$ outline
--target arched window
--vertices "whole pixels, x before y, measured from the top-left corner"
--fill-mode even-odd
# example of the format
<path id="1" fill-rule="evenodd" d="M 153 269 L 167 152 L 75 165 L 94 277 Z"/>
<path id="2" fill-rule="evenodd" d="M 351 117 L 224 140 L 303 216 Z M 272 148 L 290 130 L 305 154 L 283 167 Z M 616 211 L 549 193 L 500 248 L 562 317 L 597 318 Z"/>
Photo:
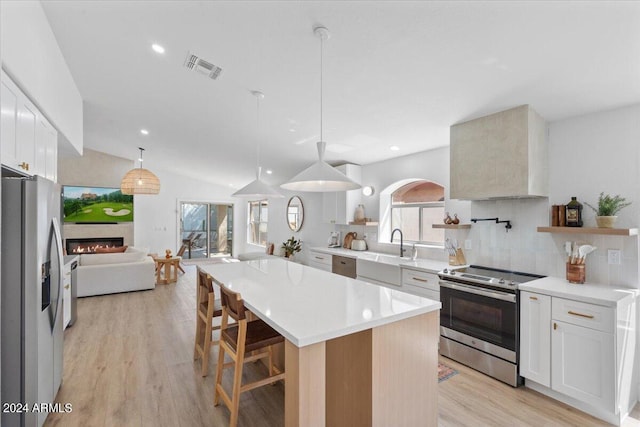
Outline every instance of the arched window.
<path id="1" fill-rule="evenodd" d="M 391 195 L 391 230 L 398 228 L 402 230 L 405 241 L 439 245 L 444 244 L 444 230 L 431 228 L 433 223 L 441 223 L 445 215 L 444 208 L 444 187 L 436 183 L 425 180 L 417 180 L 406 184 L 395 190 Z"/>

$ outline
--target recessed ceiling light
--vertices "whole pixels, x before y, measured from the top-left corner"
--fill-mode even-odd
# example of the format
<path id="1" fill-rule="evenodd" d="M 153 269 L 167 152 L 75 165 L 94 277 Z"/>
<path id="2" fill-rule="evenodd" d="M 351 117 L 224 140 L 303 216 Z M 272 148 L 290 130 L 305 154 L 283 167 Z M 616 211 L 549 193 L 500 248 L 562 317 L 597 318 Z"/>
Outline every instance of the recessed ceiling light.
<path id="1" fill-rule="evenodd" d="M 156 53 L 163 54 L 165 53 L 165 48 L 162 46 L 158 44 L 152 44 L 152 48 Z"/>
<path id="2" fill-rule="evenodd" d="M 141 128 L 140 133 L 144 135 L 148 135 L 149 133 L 150 132 L 146 129 L 142 129 Z"/>
<path id="3" fill-rule="evenodd" d="M 400 149 L 399 147 L 394 145 L 395 146 L 391 146 L 388 148 L 392 151 L 399 151 Z"/>
<path id="4" fill-rule="evenodd" d="M 266 173 L 270 175 L 271 174 L 274 172 L 271 170 L 266 170 Z"/>

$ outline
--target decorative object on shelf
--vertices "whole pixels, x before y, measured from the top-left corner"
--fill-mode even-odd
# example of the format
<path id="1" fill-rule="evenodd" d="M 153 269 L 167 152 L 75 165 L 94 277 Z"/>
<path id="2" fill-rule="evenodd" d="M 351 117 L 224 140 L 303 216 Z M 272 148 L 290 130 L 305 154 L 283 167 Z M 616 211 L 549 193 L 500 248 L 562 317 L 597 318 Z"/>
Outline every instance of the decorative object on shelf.
<path id="1" fill-rule="evenodd" d="M 317 144 L 318 156 L 318 160 L 313 164 L 295 176 L 287 182 L 281 185 L 281 188 L 296 191 L 321 192 L 333 192 L 360 189 L 361 185 L 353 181 L 324 161 L 324 156 L 326 144 L 323 140 L 323 77 L 322 72 L 323 46 L 323 42 L 329 39 L 330 35 L 328 29 L 322 26 L 314 27 L 314 33 L 320 40 L 320 140 Z"/>
<path id="2" fill-rule="evenodd" d="M 123 194 L 131 195 L 150 194 L 158 194 L 160 190 L 160 182 L 157 176 L 147 169 L 142 167 L 144 148 L 138 147 L 140 154 L 139 160 L 140 164 L 140 168 L 135 168 L 127 172 L 121 181 L 120 189 Z"/>
<path id="3" fill-rule="evenodd" d="M 503 223 L 505 223 L 505 228 L 507 233 L 512 227 L 510 220 L 500 220 L 496 217 L 497 218 L 472 218 L 471 221 L 472 223 L 476 223 L 479 221 L 495 221 L 496 224 Z"/>
<path id="4" fill-rule="evenodd" d="M 454 218 L 453 218 L 451 223 L 455 225 L 459 224 L 460 222 L 459 217 L 458 219 L 457 213 L 454 213 Z"/>
<path id="5" fill-rule="evenodd" d="M 564 205 L 559 205 L 558 212 L 558 226 L 563 227 L 567 226 L 566 225 L 566 206 Z"/>
<path id="6" fill-rule="evenodd" d="M 301 245 L 302 241 L 300 240 L 296 240 L 294 236 L 290 238 L 282 244 L 281 248 L 284 249 L 286 259 L 287 258 L 291 258 L 295 253 L 296 252 L 300 252 L 301 250 Z"/>
<path id="7" fill-rule="evenodd" d="M 354 222 L 358 223 L 360 222 L 364 222 L 366 218 L 365 215 L 365 211 L 364 206 L 363 204 L 359 204 L 356 208 L 354 214 Z"/>
<path id="8" fill-rule="evenodd" d="M 610 228 L 588 227 L 556 227 L 538 226 L 537 232 L 557 233 L 568 234 L 584 234 L 618 236 L 637 236 L 639 232 L 638 228 Z"/>
<path id="9" fill-rule="evenodd" d="M 165 258 L 167 259 L 171 259 L 172 257 L 172 251 L 170 249 L 166 249 L 165 252 Z"/>
<path id="10" fill-rule="evenodd" d="M 602 191 L 599 196 L 597 208 L 586 202 L 584 203 L 596 213 L 596 222 L 598 227 L 603 228 L 613 228 L 617 218 L 617 213 L 622 209 L 630 205 L 632 202 L 626 202 L 626 199 L 618 195 L 614 196 L 606 195 Z"/>
<path id="11" fill-rule="evenodd" d="M 446 216 L 443 220 L 444 223 L 447 224 L 452 224 L 453 221 L 449 213 L 450 212 L 446 212 Z"/>
<path id="12" fill-rule="evenodd" d="M 301 198 L 298 196 L 294 196 L 290 198 L 287 207 L 287 215 L 286 219 L 289 227 L 292 231 L 296 232 L 300 230 L 303 224 L 304 218 L 304 207 Z"/>
<path id="13" fill-rule="evenodd" d="M 551 208 L 551 226 L 559 226 L 559 211 L 560 205 L 553 205 Z"/>
<path id="14" fill-rule="evenodd" d="M 260 142 L 261 138 L 258 134 L 258 141 L 256 145 L 256 179 L 232 194 L 232 196 L 237 197 L 269 198 L 280 198 L 285 197 L 263 181 L 261 179 L 260 152 Z M 258 133 L 260 129 L 259 115 L 260 105 L 260 100 L 264 98 L 264 94 L 259 91 L 255 90 L 250 93 L 256 97 L 257 109 L 256 117 Z"/>
<path id="15" fill-rule="evenodd" d="M 577 197 L 571 197 L 571 201 L 566 205 L 565 210 L 566 226 L 573 227 L 582 227 L 583 223 L 582 218 L 582 211 L 583 207 L 581 203 L 577 201 Z"/>
<path id="16" fill-rule="evenodd" d="M 373 195 L 375 192 L 375 191 L 374 187 L 370 186 L 366 186 L 362 188 L 362 193 L 363 195 L 368 197 Z"/>

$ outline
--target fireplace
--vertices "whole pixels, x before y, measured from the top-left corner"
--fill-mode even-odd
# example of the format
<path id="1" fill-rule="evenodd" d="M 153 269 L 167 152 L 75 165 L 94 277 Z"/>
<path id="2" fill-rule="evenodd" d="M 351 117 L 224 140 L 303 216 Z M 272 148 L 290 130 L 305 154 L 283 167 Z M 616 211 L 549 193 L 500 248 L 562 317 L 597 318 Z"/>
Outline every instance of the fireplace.
<path id="1" fill-rule="evenodd" d="M 96 248 L 110 248 L 123 246 L 124 241 L 124 237 L 101 237 L 99 238 L 67 238 L 65 245 L 67 254 L 71 255 L 74 254 L 90 254 L 95 253 Z"/>

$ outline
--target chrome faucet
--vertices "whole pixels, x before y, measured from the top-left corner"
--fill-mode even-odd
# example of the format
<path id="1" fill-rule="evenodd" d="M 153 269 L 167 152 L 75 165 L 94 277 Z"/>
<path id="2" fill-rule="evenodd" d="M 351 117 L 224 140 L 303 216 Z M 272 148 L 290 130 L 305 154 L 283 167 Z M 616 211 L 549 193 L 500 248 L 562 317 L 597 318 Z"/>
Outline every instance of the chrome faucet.
<path id="1" fill-rule="evenodd" d="M 403 257 L 405 250 L 403 247 L 403 235 L 402 231 L 398 228 L 392 230 L 391 239 L 391 243 L 393 243 L 394 236 L 396 232 L 396 231 L 400 233 L 400 257 Z"/>

